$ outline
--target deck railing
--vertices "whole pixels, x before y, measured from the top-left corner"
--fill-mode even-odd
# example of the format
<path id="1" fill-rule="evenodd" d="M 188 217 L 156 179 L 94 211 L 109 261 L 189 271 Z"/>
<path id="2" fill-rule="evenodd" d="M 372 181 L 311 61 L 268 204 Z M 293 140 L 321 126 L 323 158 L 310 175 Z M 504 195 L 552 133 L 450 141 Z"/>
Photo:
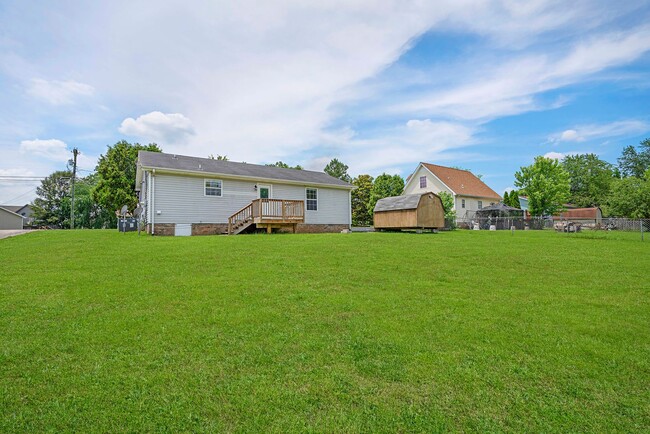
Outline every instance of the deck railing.
<path id="1" fill-rule="evenodd" d="M 249 221 L 253 219 L 253 203 L 247 205 L 229 217 L 228 222 L 228 233 L 231 234 L 233 230 L 237 225 L 242 224 Z"/>
<path id="2" fill-rule="evenodd" d="M 296 200 L 272 199 L 257 199 L 252 201 L 252 215 L 255 220 L 259 219 L 264 220 L 271 219 L 275 219 L 283 221 L 294 221 L 299 222 L 304 220 L 304 201 Z"/>

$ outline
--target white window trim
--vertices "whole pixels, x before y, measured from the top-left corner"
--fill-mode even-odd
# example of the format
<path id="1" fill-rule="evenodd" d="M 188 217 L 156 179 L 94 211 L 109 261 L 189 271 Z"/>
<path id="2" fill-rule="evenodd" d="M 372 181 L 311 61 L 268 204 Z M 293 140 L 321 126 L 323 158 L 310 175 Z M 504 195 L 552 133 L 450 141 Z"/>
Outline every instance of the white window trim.
<path id="1" fill-rule="evenodd" d="M 268 188 L 269 192 L 269 199 L 272 199 L 273 197 L 273 185 L 271 184 L 259 184 L 258 182 L 257 187 L 257 198 L 260 199 L 261 193 L 261 189 L 264 188 Z"/>
<path id="2" fill-rule="evenodd" d="M 224 195 L 224 184 L 222 180 L 221 179 L 209 178 L 203 178 L 203 183 L 204 197 L 223 197 Z M 219 195 L 207 195 L 206 192 L 207 188 L 206 185 L 206 181 L 216 181 L 220 182 L 221 186 L 221 194 Z"/>
<path id="3" fill-rule="evenodd" d="M 427 188 L 427 178 L 425 174 L 424 176 L 420 176 L 420 178 L 419 182 L 420 188 Z M 424 178 L 424 187 L 422 184 L 422 178 Z"/>
<path id="4" fill-rule="evenodd" d="M 305 190 L 305 211 L 310 211 L 317 212 L 319 209 L 319 190 L 318 188 L 310 187 L 306 187 Z M 316 192 L 316 209 L 314 210 L 309 210 L 308 207 L 307 202 L 308 200 L 312 200 L 313 201 L 315 199 L 308 199 L 307 195 L 307 190 L 315 190 Z"/>
<path id="5" fill-rule="evenodd" d="M 483 208 L 483 205 L 482 200 L 478 200 L 477 203 L 477 207 L 479 210 Z"/>
<path id="6" fill-rule="evenodd" d="M 466 203 L 465 199 L 461 199 L 461 209 L 465 209 L 466 207 Z"/>

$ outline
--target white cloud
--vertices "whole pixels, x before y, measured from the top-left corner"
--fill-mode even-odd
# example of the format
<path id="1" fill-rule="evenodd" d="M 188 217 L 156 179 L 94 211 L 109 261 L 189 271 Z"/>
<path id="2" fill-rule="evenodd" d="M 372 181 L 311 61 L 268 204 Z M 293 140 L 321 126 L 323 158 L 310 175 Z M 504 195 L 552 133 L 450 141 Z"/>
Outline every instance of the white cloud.
<path id="1" fill-rule="evenodd" d="M 560 161 L 568 154 L 557 152 L 549 152 L 545 154 L 544 153 L 544 158 L 560 160 Z"/>
<path id="2" fill-rule="evenodd" d="M 126 118 L 121 124 L 119 131 L 124 134 L 132 136 L 136 136 L 147 140 L 159 142 L 165 144 L 178 142 L 187 138 L 195 133 L 190 119 L 179 113 L 175 113 L 165 114 L 159 111 L 155 111 L 140 116 L 136 119 L 130 118 Z"/>
<path id="3" fill-rule="evenodd" d="M 66 161 L 70 159 L 71 155 L 65 142 L 57 139 L 52 139 L 44 140 L 37 139 L 33 140 L 23 140 L 20 144 L 20 151 L 23 153 L 32 155 L 55 161 Z"/>
<path id="4" fill-rule="evenodd" d="M 87 84 L 71 80 L 65 81 L 56 81 L 58 80 L 49 81 L 42 79 L 32 79 L 28 88 L 27 93 L 35 97 L 46 101 L 53 105 L 59 105 L 70 104 L 80 97 L 85 97 L 92 96 L 96 90 L 93 87 Z"/>
<path id="5" fill-rule="evenodd" d="M 561 133 L 552 135 L 549 140 L 552 142 L 581 142 L 587 140 L 591 140 L 612 137 L 641 134 L 650 130 L 650 123 L 639 120 L 625 120 L 602 124 L 592 124 L 577 126 L 575 128 L 566 130 Z"/>

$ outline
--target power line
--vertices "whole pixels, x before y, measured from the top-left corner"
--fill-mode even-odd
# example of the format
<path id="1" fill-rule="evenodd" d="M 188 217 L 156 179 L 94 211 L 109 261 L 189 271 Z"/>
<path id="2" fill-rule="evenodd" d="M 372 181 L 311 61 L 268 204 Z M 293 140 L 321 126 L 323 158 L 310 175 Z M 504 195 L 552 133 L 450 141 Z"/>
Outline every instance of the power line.
<path id="1" fill-rule="evenodd" d="M 35 191 L 37 187 L 36 187 L 34 188 L 33 188 L 24 193 L 20 194 L 20 195 L 15 197 L 11 199 L 6 201 L 7 204 L 10 204 L 15 201 Z"/>

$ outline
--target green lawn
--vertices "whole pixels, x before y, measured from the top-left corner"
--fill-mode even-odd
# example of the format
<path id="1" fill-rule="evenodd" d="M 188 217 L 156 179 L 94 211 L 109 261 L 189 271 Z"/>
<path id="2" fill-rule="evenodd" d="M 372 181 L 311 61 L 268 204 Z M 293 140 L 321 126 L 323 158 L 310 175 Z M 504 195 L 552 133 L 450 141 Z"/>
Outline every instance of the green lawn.
<path id="1" fill-rule="evenodd" d="M 105 231 L 49 231 L 0 240 L 0 432 L 67 431 L 302 431 L 391 432 L 422 431 L 649 432 L 650 424 L 650 238 L 642 243 L 638 234 L 586 233 L 458 231 L 438 234 L 258 235 L 223 237 L 151 237 Z"/>

